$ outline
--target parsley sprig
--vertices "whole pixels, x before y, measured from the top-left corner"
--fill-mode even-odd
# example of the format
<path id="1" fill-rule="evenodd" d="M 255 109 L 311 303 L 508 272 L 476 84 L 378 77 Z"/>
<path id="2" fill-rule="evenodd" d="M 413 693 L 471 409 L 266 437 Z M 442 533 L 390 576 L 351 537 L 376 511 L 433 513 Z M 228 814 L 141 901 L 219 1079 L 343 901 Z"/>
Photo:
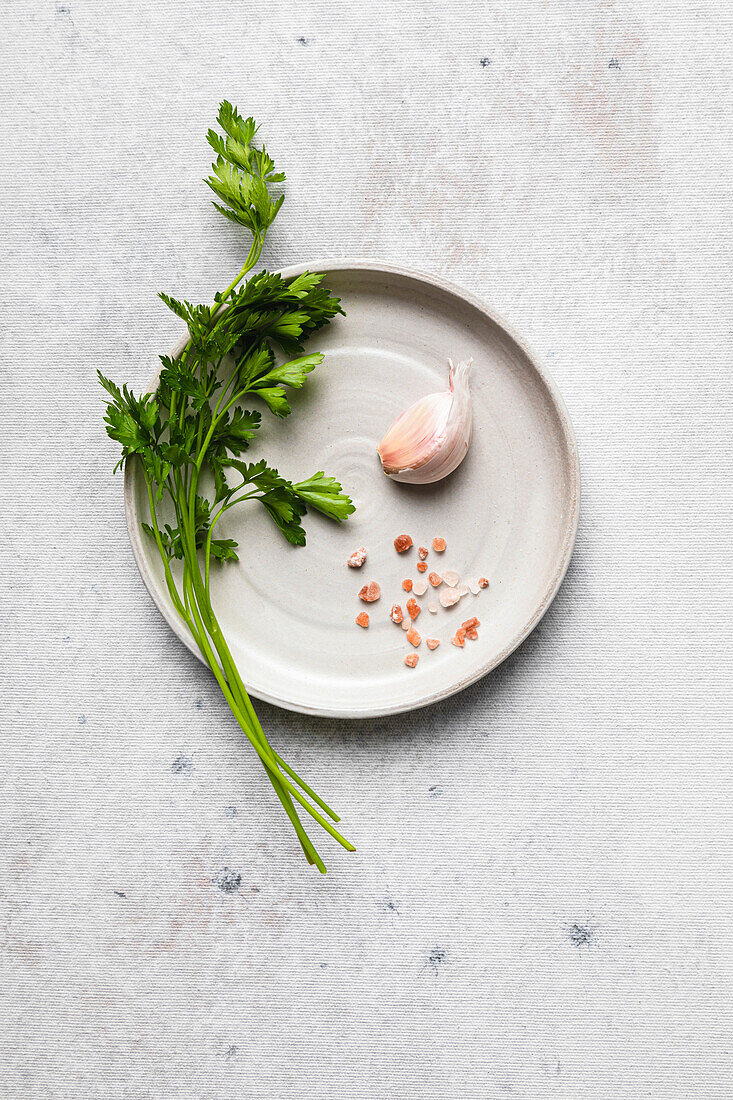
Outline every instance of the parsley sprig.
<path id="1" fill-rule="evenodd" d="M 258 127 L 224 100 L 217 116 L 221 133 L 211 129 L 206 137 L 217 155 L 207 182 L 218 198 L 215 209 L 250 232 L 251 246 L 242 270 L 211 305 L 198 305 L 160 293 L 161 300 L 186 324 L 189 337 L 180 355 L 162 357 L 157 391 L 136 397 L 127 385 L 120 387 L 99 373 L 99 379 L 109 396 L 105 417 L 107 434 L 121 446 L 120 466 L 131 459 L 140 462 L 147 489 L 149 520 L 141 526 L 158 547 L 170 600 L 199 646 L 244 734 L 260 758 L 310 863 L 326 870 L 298 815 L 297 804 L 349 851 L 354 847 L 333 826 L 340 818 L 268 743 L 212 607 L 210 586 L 211 568 L 238 560 L 238 543 L 215 534 L 221 518 L 236 505 L 257 500 L 289 543 L 302 547 L 307 539 L 301 522 L 310 508 L 340 522 L 355 509 L 337 481 L 320 470 L 301 482 L 287 479 L 263 459 L 250 463 L 243 459 L 261 424 L 262 408 L 281 418 L 291 414 L 287 391 L 301 389 L 324 356 L 304 353 L 307 337 L 342 312 L 339 299 L 322 286 L 322 275 L 308 272 L 287 280 L 277 273 L 262 271 L 243 281 L 258 262 L 268 231 L 285 198 L 272 192 L 284 179 L 263 146 L 254 145 Z M 243 408 L 244 399 L 257 407 Z"/>

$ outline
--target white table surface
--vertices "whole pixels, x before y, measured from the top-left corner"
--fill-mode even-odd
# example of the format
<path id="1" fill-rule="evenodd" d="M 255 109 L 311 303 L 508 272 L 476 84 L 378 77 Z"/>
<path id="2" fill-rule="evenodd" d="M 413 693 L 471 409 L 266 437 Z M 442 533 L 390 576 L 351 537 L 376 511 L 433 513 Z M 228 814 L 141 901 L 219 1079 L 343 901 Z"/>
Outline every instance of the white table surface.
<path id="1" fill-rule="evenodd" d="M 467 1098 L 731 1098 L 731 377 L 731 54 L 733 17 L 718 0 L 498 0 L 493 4 L 337 3 L 20 0 L 3 5 L 1 190 L 2 652 L 0 1094 L 16 1098 Z M 113 445 L 104 437 L 95 369 L 139 387 L 181 330 L 155 291 L 209 301 L 242 264 L 244 238 L 213 211 L 201 179 L 210 163 L 204 135 L 223 96 L 256 115 L 272 153 L 288 175 L 288 197 L 265 253 L 268 266 L 361 254 L 440 273 L 483 297 L 525 335 L 560 384 L 577 432 L 585 490 L 575 559 L 553 608 L 525 645 L 497 672 L 443 706 L 365 724 L 307 719 L 259 705 L 270 738 L 341 809 L 356 855 L 322 844 L 331 872 L 322 879 L 300 857 L 289 826 L 209 675 L 168 630 L 141 584 L 127 542 Z"/>

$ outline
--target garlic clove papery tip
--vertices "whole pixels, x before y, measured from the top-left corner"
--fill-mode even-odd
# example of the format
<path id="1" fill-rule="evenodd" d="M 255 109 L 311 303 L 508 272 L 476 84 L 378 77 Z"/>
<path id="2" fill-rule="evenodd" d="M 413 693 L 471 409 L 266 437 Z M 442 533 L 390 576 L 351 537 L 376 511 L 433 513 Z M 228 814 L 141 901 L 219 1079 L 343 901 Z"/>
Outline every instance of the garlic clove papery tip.
<path id="1" fill-rule="evenodd" d="M 394 421 L 377 448 L 385 474 L 397 481 L 416 484 L 427 484 L 437 482 L 455 470 L 467 453 L 471 438 L 472 416 L 469 376 L 472 359 L 455 365 L 449 360 L 449 389 L 420 398 Z"/>

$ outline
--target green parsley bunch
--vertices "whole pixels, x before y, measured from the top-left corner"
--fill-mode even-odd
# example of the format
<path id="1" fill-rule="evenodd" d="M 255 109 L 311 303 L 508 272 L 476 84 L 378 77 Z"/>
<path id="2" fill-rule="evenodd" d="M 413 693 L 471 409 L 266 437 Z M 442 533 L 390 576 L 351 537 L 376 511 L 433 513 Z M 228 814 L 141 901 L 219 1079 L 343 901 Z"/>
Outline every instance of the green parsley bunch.
<path id="1" fill-rule="evenodd" d="M 321 285 L 322 275 L 307 272 L 289 280 L 264 270 L 242 282 L 258 262 L 268 230 L 283 203 L 284 195 L 274 198 L 271 190 L 284 180 L 264 148 L 254 145 L 257 128 L 253 118 L 242 119 L 236 108 L 224 100 L 217 115 L 221 133 L 209 129 L 207 139 L 217 155 L 207 182 L 217 196 L 216 209 L 249 232 L 253 240 L 243 269 L 211 305 L 196 305 L 161 294 L 161 299 L 187 326 L 189 337 L 180 355 L 162 357 L 158 391 L 136 397 L 125 384 L 121 388 L 99 373 L 100 382 L 110 397 L 105 416 L 107 434 L 122 447 L 118 468 L 127 461 L 139 461 L 147 488 L 150 521 L 141 524 L 161 555 L 168 595 L 216 678 L 238 724 L 260 758 L 277 795 L 289 817 L 309 862 L 325 874 L 325 867 L 299 819 L 296 803 L 349 851 L 354 847 L 333 827 L 340 818 L 276 752 L 266 738 L 211 605 L 210 582 L 211 564 L 238 561 L 237 543 L 215 535 L 217 524 L 226 512 L 245 501 L 259 501 L 287 541 L 301 547 L 306 541 L 301 520 L 311 508 L 339 522 L 355 510 L 336 480 L 319 471 L 303 481 L 289 481 L 263 460 L 248 462 L 242 459 L 261 423 L 261 412 L 242 407 L 243 399 L 260 401 L 276 418 L 290 415 L 287 389 L 300 389 L 324 356 L 304 353 L 304 340 L 342 311 L 339 300 Z M 175 521 L 168 523 L 159 518 L 165 498 Z M 212 487 L 204 493 L 202 481 Z"/>

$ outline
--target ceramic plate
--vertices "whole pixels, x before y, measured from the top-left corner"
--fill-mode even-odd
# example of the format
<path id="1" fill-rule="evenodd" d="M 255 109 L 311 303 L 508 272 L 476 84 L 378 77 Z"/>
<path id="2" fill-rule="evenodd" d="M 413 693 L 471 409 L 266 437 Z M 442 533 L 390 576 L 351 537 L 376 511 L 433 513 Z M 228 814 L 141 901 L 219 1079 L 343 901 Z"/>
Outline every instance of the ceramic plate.
<path id="1" fill-rule="evenodd" d="M 484 305 L 438 278 L 383 264 L 345 261 L 310 267 L 325 272 L 327 285 L 341 297 L 346 314 L 309 340 L 307 349 L 327 356 L 302 392 L 293 394 L 291 418 L 280 422 L 263 410 L 263 425 L 248 458 L 264 457 L 294 481 L 322 469 L 339 479 L 358 507 L 353 517 L 339 526 L 312 512 L 306 518 L 307 548 L 290 548 L 255 501 L 232 510 L 220 523 L 216 533 L 239 541 L 241 562 L 214 570 L 211 599 L 246 685 L 254 696 L 285 708 L 317 715 L 359 718 L 410 710 L 452 695 L 492 670 L 520 644 L 548 608 L 565 574 L 574 543 L 579 508 L 579 467 L 572 429 L 560 394 L 520 339 Z M 399 485 L 383 475 L 375 447 L 393 418 L 419 397 L 447 387 L 447 360 L 472 357 L 473 435 L 467 458 L 453 475 L 433 486 Z M 432 653 L 422 643 L 414 671 L 402 663 L 410 647 L 401 628 L 388 619 L 392 602 L 404 604 L 403 577 L 416 578 L 417 545 L 429 546 L 434 535 L 446 538 L 447 551 L 428 556 L 429 568 L 490 579 L 490 587 L 435 615 L 426 609 L 430 594 L 419 599 L 423 609 L 416 625 L 422 635 L 439 637 L 442 645 Z M 125 480 L 127 522 L 137 563 L 151 595 L 174 631 L 195 653 L 199 650 L 169 603 L 155 546 L 140 531 L 139 520 L 147 518 L 143 479 L 136 463 L 129 463 Z M 372 620 L 368 631 L 355 626 L 355 616 L 365 608 L 356 593 L 370 579 L 380 582 L 382 599 L 366 607 Z M 475 614 L 482 621 L 478 639 L 459 649 L 449 643 L 458 623 Z M 362 545 L 369 557 L 361 571 L 346 568 L 348 555 Z M 416 548 L 400 556 L 392 543 L 401 532 L 412 536 Z M 306 269 L 300 265 L 283 272 L 288 277 Z"/>

